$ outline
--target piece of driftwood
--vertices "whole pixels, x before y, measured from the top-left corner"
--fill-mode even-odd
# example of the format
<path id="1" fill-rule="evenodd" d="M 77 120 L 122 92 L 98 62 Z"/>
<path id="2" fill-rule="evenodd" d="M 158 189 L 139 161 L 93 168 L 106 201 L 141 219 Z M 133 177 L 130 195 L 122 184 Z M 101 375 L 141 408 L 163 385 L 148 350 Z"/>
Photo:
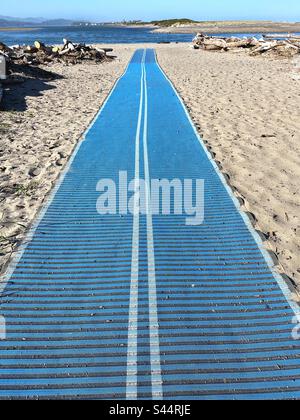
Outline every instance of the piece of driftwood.
<path id="1" fill-rule="evenodd" d="M 288 41 L 275 41 L 271 42 L 268 42 L 262 43 L 254 49 L 249 53 L 253 56 L 259 55 L 267 53 L 271 53 L 278 56 L 287 57 L 291 57 L 295 55 L 300 53 L 300 47 Z"/>
<path id="2" fill-rule="evenodd" d="M 208 50 L 228 50 L 229 47 L 228 46 L 225 40 L 221 39 L 204 39 L 202 43 L 203 49 Z"/>
<path id="3" fill-rule="evenodd" d="M 277 41 L 273 41 L 269 42 L 259 43 L 257 47 L 251 51 L 251 55 L 254 55 L 261 54 L 268 51 L 272 49 L 277 46 Z"/>
<path id="4" fill-rule="evenodd" d="M 235 41 L 231 41 L 228 43 L 227 44 L 229 48 L 251 48 L 256 46 L 260 43 L 259 42 L 256 38 L 249 38 L 245 39 L 240 39 Z"/>

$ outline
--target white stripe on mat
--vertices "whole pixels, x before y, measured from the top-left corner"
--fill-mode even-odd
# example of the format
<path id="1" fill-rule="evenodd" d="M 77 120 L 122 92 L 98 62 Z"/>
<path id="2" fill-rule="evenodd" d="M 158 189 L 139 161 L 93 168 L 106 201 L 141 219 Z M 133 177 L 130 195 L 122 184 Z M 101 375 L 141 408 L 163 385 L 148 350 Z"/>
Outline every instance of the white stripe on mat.
<path id="1" fill-rule="evenodd" d="M 137 373 L 138 333 L 138 300 L 139 294 L 138 290 L 139 276 L 139 246 L 140 202 L 137 194 L 135 194 L 133 224 L 132 252 L 131 275 L 130 300 L 129 316 L 128 335 L 127 370 L 126 397 L 129 400 L 137 400 Z M 135 152 L 135 191 L 137 191 L 139 187 L 140 171 L 140 141 L 142 121 L 142 116 L 144 97 L 144 64 L 146 51 L 144 51 L 141 64 L 142 71 L 141 78 L 141 87 L 139 112 L 136 135 Z"/>
<path id="2" fill-rule="evenodd" d="M 162 377 L 160 355 L 159 330 L 157 307 L 157 291 L 156 282 L 155 259 L 153 233 L 152 208 L 151 201 L 150 176 L 149 166 L 148 147 L 148 103 L 147 80 L 146 67 L 144 70 L 144 84 L 145 100 L 144 123 L 143 141 L 144 155 L 144 166 L 146 190 L 147 234 L 148 269 L 148 283 L 149 305 L 149 323 L 150 345 L 151 367 L 152 396 L 154 400 L 158 400 L 163 399 Z"/>

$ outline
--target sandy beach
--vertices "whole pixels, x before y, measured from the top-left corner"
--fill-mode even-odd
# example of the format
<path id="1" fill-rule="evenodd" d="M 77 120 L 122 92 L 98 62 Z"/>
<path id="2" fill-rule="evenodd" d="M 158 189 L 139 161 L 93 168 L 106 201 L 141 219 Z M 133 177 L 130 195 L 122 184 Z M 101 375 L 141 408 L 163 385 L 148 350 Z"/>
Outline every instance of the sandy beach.
<path id="1" fill-rule="evenodd" d="M 300 32 L 300 23 L 261 21 L 216 21 L 214 22 L 202 22 L 190 24 L 181 24 L 165 27 L 162 26 L 155 29 L 154 32 L 163 33 L 178 33 L 185 34 L 190 33 L 195 34 L 199 32 L 209 34 L 236 33 L 234 34 L 245 33 L 285 33 L 293 33 Z"/>
<path id="2" fill-rule="evenodd" d="M 182 96 L 200 133 L 214 153 L 237 190 L 236 194 L 245 200 L 244 210 L 254 213 L 257 219 L 257 228 L 268 234 L 269 240 L 265 246 L 275 251 L 279 257 L 280 263 L 279 269 L 300 283 L 299 207 L 300 141 L 300 101 L 299 92 L 300 80 L 294 75 L 295 71 L 290 59 L 277 60 L 265 57 L 250 57 L 245 52 L 216 53 L 193 50 L 187 43 L 166 45 L 155 45 L 159 62 Z M 7 90 L 0 115 L 1 144 L 0 150 L 0 268 L 3 273 L 12 253 L 20 242 L 52 188 L 78 141 L 100 107 L 117 78 L 122 74 L 134 50 L 142 45 L 113 45 L 114 52 L 118 58 L 113 62 L 100 64 L 80 64 L 74 67 L 57 64 L 45 69 L 53 73 L 50 79 L 29 77 L 24 84 Z"/>

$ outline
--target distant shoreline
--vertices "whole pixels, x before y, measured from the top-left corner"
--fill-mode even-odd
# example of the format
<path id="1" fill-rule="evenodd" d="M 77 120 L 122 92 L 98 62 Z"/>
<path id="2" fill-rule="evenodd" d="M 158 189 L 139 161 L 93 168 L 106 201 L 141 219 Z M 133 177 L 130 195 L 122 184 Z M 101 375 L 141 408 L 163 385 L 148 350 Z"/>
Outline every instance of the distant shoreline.
<path id="1" fill-rule="evenodd" d="M 185 34 L 201 32 L 209 34 L 234 33 L 291 33 L 300 32 L 300 23 L 270 22 L 247 22 L 237 21 L 235 22 L 209 22 L 165 27 L 161 26 L 154 29 L 154 32 L 159 33 L 170 33 Z"/>
<path id="2" fill-rule="evenodd" d="M 108 24 L 104 26 L 116 27 L 123 28 L 138 29 L 143 28 L 147 28 L 155 30 L 158 27 L 152 24 Z"/>
<path id="3" fill-rule="evenodd" d="M 147 29 L 153 33 L 176 34 L 195 34 L 201 32 L 207 34 L 250 34 L 258 34 L 275 33 L 279 34 L 296 33 L 300 33 L 300 22 L 295 23 L 283 22 L 261 21 L 208 21 L 206 22 L 178 23 L 170 25 L 164 24 L 163 22 L 154 24 L 152 23 L 145 23 L 129 24 L 115 23 L 99 25 L 99 27 L 105 27 L 129 29 Z M 16 26 L 8 27 L 0 27 L 0 32 L 21 32 L 38 31 L 44 28 L 73 28 L 84 29 L 85 27 L 78 25 L 56 26 L 44 26 L 36 26 L 20 27 Z M 96 26 L 87 26 L 86 28 L 88 29 Z"/>
<path id="4" fill-rule="evenodd" d="M 42 28 L 32 27 L 25 28 L 23 27 L 10 27 L 12 28 L 7 27 L 3 27 L 2 29 L 0 26 L 0 30 L 1 32 L 10 31 L 26 31 L 39 30 Z"/>

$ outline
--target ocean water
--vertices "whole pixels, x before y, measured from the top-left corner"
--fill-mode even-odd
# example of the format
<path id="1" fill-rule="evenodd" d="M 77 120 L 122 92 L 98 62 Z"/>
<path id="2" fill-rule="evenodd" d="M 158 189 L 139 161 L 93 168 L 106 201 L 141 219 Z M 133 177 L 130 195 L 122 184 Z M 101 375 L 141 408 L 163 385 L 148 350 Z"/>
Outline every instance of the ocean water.
<path id="1" fill-rule="evenodd" d="M 0 42 L 10 45 L 21 44 L 32 44 L 36 39 L 49 45 L 62 43 L 63 38 L 69 39 L 76 43 L 85 43 L 89 44 L 96 43 L 107 43 L 111 44 L 122 43 L 126 44 L 135 43 L 153 43 L 176 42 L 191 42 L 196 34 L 169 34 L 153 32 L 150 28 L 133 28 L 110 26 L 102 26 L 98 27 L 55 27 L 41 28 L 23 31 L 22 30 L 10 31 L 0 31 Z M 236 34 L 228 33 L 216 34 L 216 36 L 236 36 L 240 37 L 247 36 L 255 36 L 259 38 L 263 35 L 260 33 L 253 34 L 245 33 Z"/>
<path id="2" fill-rule="evenodd" d="M 84 43 L 88 44 L 95 43 L 107 43 L 111 44 L 122 43 L 126 44 L 135 43 L 149 43 L 172 42 L 191 42 L 194 36 L 193 34 L 169 34 L 153 33 L 150 28 L 136 28 L 116 27 L 103 26 L 99 27 L 52 27 L 35 29 L 28 31 L 16 30 L 18 31 L 0 31 L 0 41 L 9 45 L 21 44 L 31 44 L 36 40 L 49 44 L 61 44 L 64 37 L 76 43 Z"/>

